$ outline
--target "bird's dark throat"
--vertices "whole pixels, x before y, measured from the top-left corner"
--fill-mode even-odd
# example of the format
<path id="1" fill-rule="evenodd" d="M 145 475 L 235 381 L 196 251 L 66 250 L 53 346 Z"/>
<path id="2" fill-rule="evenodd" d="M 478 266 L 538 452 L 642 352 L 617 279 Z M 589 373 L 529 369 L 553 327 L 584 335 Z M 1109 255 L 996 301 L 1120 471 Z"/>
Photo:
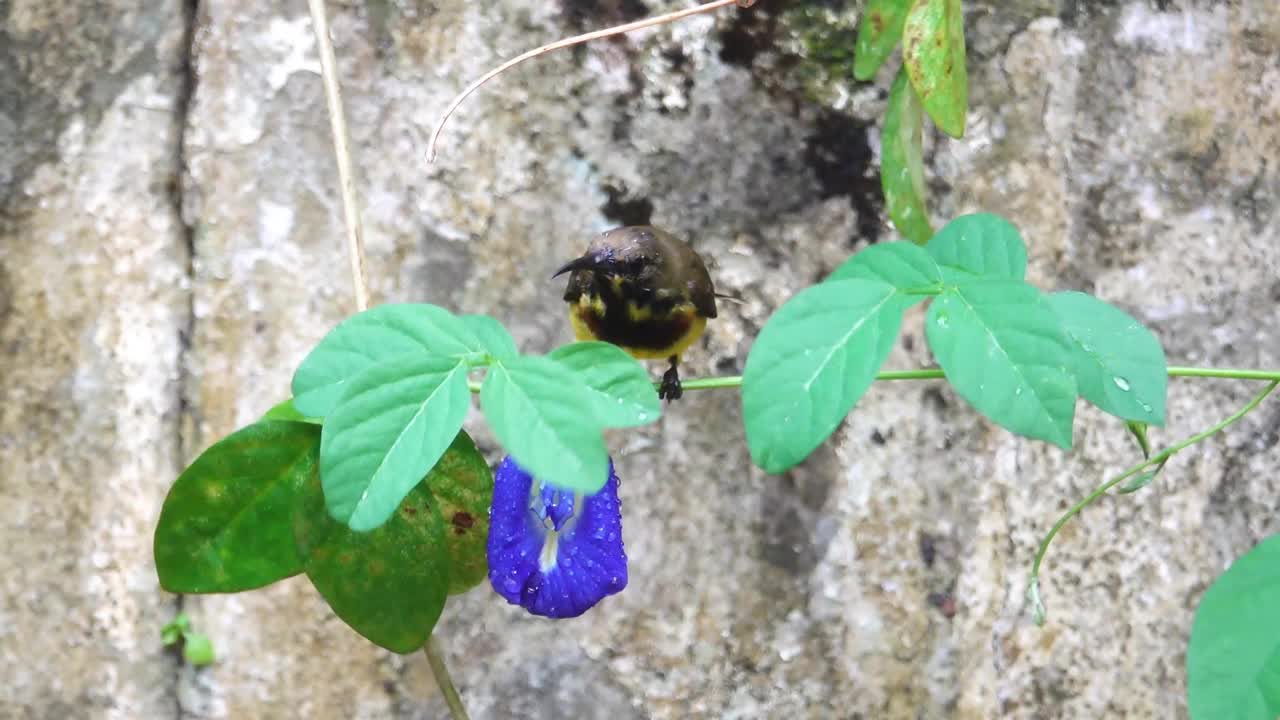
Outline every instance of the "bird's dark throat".
<path id="1" fill-rule="evenodd" d="M 631 283 L 625 282 L 618 288 L 604 278 L 599 278 L 583 291 L 601 299 L 605 311 L 602 315 L 588 307 L 580 307 L 576 310 L 595 336 L 603 341 L 626 347 L 654 350 L 670 348 L 688 333 L 694 320 L 693 310 L 676 310 L 677 301 L 673 299 L 660 299 L 650 290 L 637 291 Z M 648 310 L 649 316 L 636 320 L 629 308 Z"/>

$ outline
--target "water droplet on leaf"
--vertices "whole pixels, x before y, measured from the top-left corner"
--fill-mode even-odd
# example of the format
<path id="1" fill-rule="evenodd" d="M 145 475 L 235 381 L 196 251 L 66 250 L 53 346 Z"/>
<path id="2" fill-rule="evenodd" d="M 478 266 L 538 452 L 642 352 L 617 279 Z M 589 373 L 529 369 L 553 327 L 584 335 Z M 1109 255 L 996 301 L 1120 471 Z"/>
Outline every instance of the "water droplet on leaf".
<path id="1" fill-rule="evenodd" d="M 1118 376 L 1114 376 L 1113 380 L 1116 386 L 1122 391 L 1128 392 L 1131 388 L 1130 384 L 1125 378 Z"/>

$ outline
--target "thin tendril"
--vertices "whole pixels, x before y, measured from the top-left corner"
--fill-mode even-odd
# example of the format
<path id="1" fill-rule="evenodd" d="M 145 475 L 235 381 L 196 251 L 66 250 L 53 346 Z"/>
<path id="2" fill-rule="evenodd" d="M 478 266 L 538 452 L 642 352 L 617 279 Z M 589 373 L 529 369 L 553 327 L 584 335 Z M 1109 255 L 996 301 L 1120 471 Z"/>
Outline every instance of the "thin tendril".
<path id="1" fill-rule="evenodd" d="M 730 5 L 737 5 L 744 8 L 751 6 L 756 0 L 715 0 L 698 6 L 632 22 L 559 40 L 528 51 L 497 66 L 469 85 L 451 101 L 438 123 L 430 141 L 428 154 L 430 162 L 434 162 L 437 156 L 439 139 L 446 123 L 459 106 L 473 93 L 496 76 L 528 60 L 553 51 L 588 42 L 680 20 L 693 15 L 709 12 Z"/>
<path id="2" fill-rule="evenodd" d="M 1068 521 L 1120 483 L 1152 466 L 1161 466 L 1177 453 L 1219 432 L 1241 419 L 1259 405 L 1280 383 L 1280 379 L 1275 379 L 1247 404 L 1235 413 L 1207 430 L 1202 431 L 1132 467 L 1101 485 L 1065 512 L 1041 541 L 1033 563 L 1029 591 L 1036 609 L 1036 624 L 1042 624 L 1044 619 L 1043 605 L 1039 598 L 1039 572 L 1050 543 Z"/>

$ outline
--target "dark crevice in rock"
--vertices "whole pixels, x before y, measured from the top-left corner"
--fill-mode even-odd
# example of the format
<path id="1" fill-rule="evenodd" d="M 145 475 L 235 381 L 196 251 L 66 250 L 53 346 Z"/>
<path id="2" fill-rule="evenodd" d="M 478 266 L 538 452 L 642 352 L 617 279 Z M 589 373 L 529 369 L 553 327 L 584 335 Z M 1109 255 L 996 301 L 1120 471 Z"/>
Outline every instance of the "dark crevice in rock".
<path id="1" fill-rule="evenodd" d="M 758 5 L 747 12 L 736 12 L 726 29 L 719 33 L 720 48 L 719 59 L 728 64 L 750 69 L 758 56 L 776 47 L 777 17 L 772 8 Z"/>
<path id="2" fill-rule="evenodd" d="M 190 410 L 187 356 L 192 344 L 195 320 L 193 287 L 196 250 L 195 225 L 186 216 L 185 175 L 187 164 L 186 132 L 197 79 L 194 56 L 195 31 L 198 20 L 198 0 L 181 0 L 183 7 L 182 20 L 184 24 L 180 63 L 177 69 L 178 81 L 173 114 L 173 167 L 168 189 L 171 205 L 180 226 L 181 248 L 186 264 L 185 271 L 188 282 L 186 317 L 179 331 L 179 377 L 177 387 L 179 417 L 176 445 L 180 459 L 184 462 L 189 449 L 183 428 Z"/>
<path id="3" fill-rule="evenodd" d="M 171 205 L 179 226 L 180 250 L 184 257 L 187 283 L 185 315 L 179 328 L 174 433 L 173 443 L 179 472 L 185 464 L 191 449 L 190 437 L 186 429 L 195 426 L 190 420 L 192 415 L 189 356 L 195 328 L 194 283 L 194 268 L 196 249 L 194 224 L 186 218 L 185 175 L 187 160 L 186 133 L 197 80 L 195 65 L 195 46 L 199 12 L 199 0 L 178 0 L 181 4 L 182 35 L 173 112 L 173 157 L 172 173 L 167 188 Z M 172 691 L 176 718 L 183 718 L 184 712 L 179 691 L 182 663 L 176 662 L 174 668 Z M 183 594 L 175 597 L 175 612 L 181 612 L 185 604 Z"/>
<path id="4" fill-rule="evenodd" d="M 628 226 L 635 225 L 650 225 L 655 205 L 646 197 L 629 197 L 626 187 L 620 187 L 610 184 L 604 184 L 601 189 L 606 193 L 608 199 L 600 209 L 605 218 L 613 222 Z"/>
<path id="5" fill-rule="evenodd" d="M 857 235 L 850 240 L 853 245 L 863 241 L 869 244 L 879 240 L 881 233 L 880 219 L 883 203 L 879 172 L 867 135 L 872 124 L 832 111 L 823 111 L 815 122 L 813 132 L 806 140 L 805 158 L 818 180 L 821 199 L 846 196 L 857 215 Z"/>

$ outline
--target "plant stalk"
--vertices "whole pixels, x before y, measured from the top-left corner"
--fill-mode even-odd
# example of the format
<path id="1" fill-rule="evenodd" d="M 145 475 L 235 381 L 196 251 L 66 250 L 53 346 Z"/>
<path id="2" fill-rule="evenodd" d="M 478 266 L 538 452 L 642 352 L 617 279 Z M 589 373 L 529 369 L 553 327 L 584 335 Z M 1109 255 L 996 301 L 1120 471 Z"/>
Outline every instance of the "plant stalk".
<path id="1" fill-rule="evenodd" d="M 463 705 L 459 694 L 452 681 L 443 657 L 443 653 L 434 633 L 429 638 L 424 650 L 434 677 L 448 705 L 453 720 L 469 720 L 469 717 Z"/>

